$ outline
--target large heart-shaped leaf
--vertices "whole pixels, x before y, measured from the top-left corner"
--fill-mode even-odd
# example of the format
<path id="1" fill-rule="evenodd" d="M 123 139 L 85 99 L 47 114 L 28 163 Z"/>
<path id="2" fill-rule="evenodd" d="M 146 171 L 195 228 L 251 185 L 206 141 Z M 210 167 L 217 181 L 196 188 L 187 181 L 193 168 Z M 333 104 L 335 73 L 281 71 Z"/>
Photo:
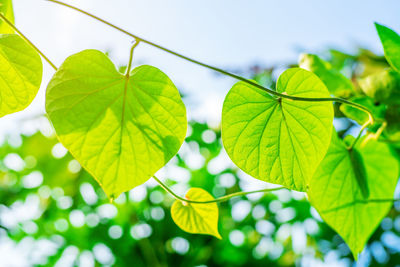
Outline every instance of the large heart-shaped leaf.
<path id="1" fill-rule="evenodd" d="M 14 15 L 12 3 L 12 0 L 0 0 L 0 13 L 2 13 L 10 22 L 14 23 Z M 14 33 L 14 31 L 12 27 L 11 27 L 5 22 L 1 19 L 0 20 L 0 33 L 3 34 Z"/>
<path id="2" fill-rule="evenodd" d="M 189 233 L 196 234 L 205 234 L 212 235 L 220 239 L 222 239 L 218 231 L 218 207 L 216 203 L 199 204 L 184 202 L 177 200 L 173 203 L 171 210 L 171 215 L 175 223 L 183 230 Z M 191 188 L 186 194 L 186 198 L 190 200 L 201 201 L 208 201 L 214 199 L 208 192 L 200 188 Z"/>
<path id="3" fill-rule="evenodd" d="M 399 35 L 394 31 L 389 28 L 384 26 L 377 23 L 375 23 L 376 28 L 384 49 L 385 56 L 390 65 L 397 71 L 400 72 L 400 35 Z"/>
<path id="4" fill-rule="evenodd" d="M 42 64 L 41 59 L 37 52 L 25 41 L 17 35 L 13 34 L 0 34 L 0 117 L 12 113 L 25 109 L 32 101 L 39 90 L 42 78 Z"/>
<path id="5" fill-rule="evenodd" d="M 343 97 L 347 98 L 354 93 L 354 88 L 351 81 L 342 74 L 337 70 L 333 68 L 329 62 L 323 60 L 316 55 L 310 54 L 302 54 L 299 59 L 299 66 L 316 74 L 325 84 L 330 92 L 334 95 L 339 97 Z"/>
<path id="6" fill-rule="evenodd" d="M 332 131 L 333 111 L 332 102 L 317 102 L 295 101 L 284 98 L 278 99 L 273 97 L 266 92 L 251 86 L 243 82 L 239 82 L 232 87 L 224 102 L 222 117 L 222 135 L 224 147 L 234 163 L 245 172 L 260 180 L 283 185 L 293 190 L 305 191 L 308 181 L 313 175 L 318 165 L 323 158 L 329 146 Z M 294 68 L 286 71 L 279 77 L 277 84 L 277 91 L 288 95 L 302 97 L 329 97 L 328 90 L 320 79 L 314 74 L 303 69 Z"/>
<path id="7" fill-rule="evenodd" d="M 131 72 L 129 78 L 117 71 L 114 65 L 106 55 L 96 50 L 86 50 L 68 57 L 49 83 L 46 95 L 46 110 L 54 126 L 60 141 L 82 165 L 100 184 L 110 198 L 115 198 L 121 193 L 145 182 L 158 170 L 166 164 L 178 151 L 185 137 L 187 127 L 186 110 L 177 89 L 169 78 L 157 68 L 146 65 L 135 68 Z"/>
<path id="8" fill-rule="evenodd" d="M 311 203 L 317 210 L 325 222 L 338 232 L 348 245 L 356 259 L 358 254 L 362 251 L 371 234 L 373 233 L 387 213 L 392 205 L 391 201 L 385 202 L 379 201 L 379 199 L 389 199 L 393 197 L 398 178 L 399 168 L 398 163 L 391 153 L 389 147 L 385 144 L 371 140 L 363 146 L 357 145 L 354 149 L 361 155 L 366 171 L 366 182 L 368 186 L 369 194 L 368 198 L 364 197 L 352 163 L 351 155 L 343 141 L 338 138 L 336 133 L 333 133 L 331 145 L 326 156 L 318 168 L 313 178 L 310 183 L 310 188 L 308 191 L 308 196 Z"/>

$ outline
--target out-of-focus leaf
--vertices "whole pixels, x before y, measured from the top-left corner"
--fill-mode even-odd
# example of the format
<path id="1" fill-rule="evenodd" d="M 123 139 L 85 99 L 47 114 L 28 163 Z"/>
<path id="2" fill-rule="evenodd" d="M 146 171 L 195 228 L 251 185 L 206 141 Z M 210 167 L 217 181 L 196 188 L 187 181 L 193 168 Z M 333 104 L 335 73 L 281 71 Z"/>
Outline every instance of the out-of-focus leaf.
<path id="1" fill-rule="evenodd" d="M 400 102 L 400 73 L 397 72 L 391 69 L 386 69 L 384 71 L 372 74 L 366 77 L 359 80 L 358 82 L 361 88 L 365 94 L 373 99 L 378 102 L 393 103 Z"/>
<path id="2" fill-rule="evenodd" d="M 328 89 L 330 93 L 336 96 L 341 97 L 347 98 L 354 94 L 354 90 L 352 82 L 337 70 L 332 67 L 330 63 L 323 60 L 316 55 L 310 54 L 302 54 L 299 59 L 299 66 L 304 69 L 305 69 L 314 73 L 324 82 Z"/>
<path id="3" fill-rule="evenodd" d="M 385 119 L 387 123 L 387 125 L 384 131 L 387 138 L 393 141 L 400 141 L 400 105 L 392 105 L 394 106 L 389 106 L 387 110 L 385 115 Z"/>
<path id="4" fill-rule="evenodd" d="M 370 110 L 376 119 L 378 118 L 383 119 L 385 115 L 385 106 L 383 105 L 375 105 L 370 97 L 363 96 L 359 97 L 355 97 L 349 100 L 353 102 L 364 106 Z M 369 118 L 367 113 L 350 105 L 345 104 L 341 104 L 340 109 L 346 117 L 355 121 L 359 124 L 362 125 L 367 122 Z"/>

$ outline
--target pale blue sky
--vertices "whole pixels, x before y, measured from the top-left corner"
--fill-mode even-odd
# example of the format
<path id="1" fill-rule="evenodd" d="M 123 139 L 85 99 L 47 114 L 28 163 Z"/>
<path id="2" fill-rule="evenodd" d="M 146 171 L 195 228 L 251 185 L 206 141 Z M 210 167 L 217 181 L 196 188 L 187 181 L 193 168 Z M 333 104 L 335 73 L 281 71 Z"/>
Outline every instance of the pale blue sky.
<path id="1" fill-rule="evenodd" d="M 273 1 L 206 0 L 200 1 L 176 0 L 75 0 L 65 1 L 78 6 L 145 38 L 189 56 L 213 65 L 231 68 L 246 67 L 253 63 L 272 64 L 280 64 L 297 59 L 299 53 L 304 51 L 321 52 L 329 46 L 338 47 L 350 51 L 360 44 L 379 52 L 381 48 L 373 24 L 374 20 L 400 31 L 400 1 L 351 0 L 320 1 L 316 0 L 300 1 L 289 0 Z M 118 64 L 126 64 L 131 40 L 122 34 L 83 15 L 44 0 L 14 0 L 16 21 L 18 27 L 58 65 L 68 56 L 84 49 L 89 48 L 112 51 L 111 57 Z M 224 96 L 234 81 L 230 79 L 216 78 L 212 72 L 182 60 L 141 43 L 135 54 L 136 64 L 152 64 L 166 72 L 179 88 L 191 97 L 185 101 L 190 104 L 188 111 L 189 116 L 218 122 Z M 8 129 L 17 128 L 16 120 L 44 110 L 44 88 L 53 72 L 45 63 L 45 74 L 42 89 L 33 106 L 22 112 L 1 119 Z"/>

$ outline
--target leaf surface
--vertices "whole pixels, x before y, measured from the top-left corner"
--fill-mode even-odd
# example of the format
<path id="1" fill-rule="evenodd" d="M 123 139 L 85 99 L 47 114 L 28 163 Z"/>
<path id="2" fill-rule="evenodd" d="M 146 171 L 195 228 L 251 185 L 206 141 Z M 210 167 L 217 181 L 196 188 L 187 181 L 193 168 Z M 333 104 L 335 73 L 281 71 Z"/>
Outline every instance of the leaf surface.
<path id="1" fill-rule="evenodd" d="M 185 137 L 187 127 L 186 110 L 177 89 L 169 78 L 157 68 L 147 65 L 139 66 L 131 71 L 129 79 L 117 71 L 114 65 L 106 55 L 96 50 L 85 50 L 67 58 L 49 83 L 46 94 L 46 110 L 54 126 L 60 141 L 92 176 L 96 179 L 110 198 L 115 198 L 120 194 L 133 188 L 145 182 L 169 161 L 178 151 Z"/>
<path id="2" fill-rule="evenodd" d="M 388 104 L 395 103 L 400 103 L 399 96 L 400 98 L 400 74 L 392 69 L 387 69 L 373 74 L 372 74 L 358 81 L 361 88 L 365 94 L 373 99 L 378 102 L 383 102 Z"/>
<path id="3" fill-rule="evenodd" d="M 386 144 L 371 140 L 362 147 L 358 145 L 354 148 L 360 155 L 364 163 L 367 182 L 369 190 L 369 196 L 364 199 L 363 194 L 353 168 L 350 154 L 342 140 L 338 138 L 336 133 L 333 133 L 330 147 L 326 156 L 319 166 L 313 178 L 310 183 L 310 188 L 308 192 L 308 196 L 311 203 L 319 213 L 325 222 L 333 228 L 345 241 L 350 248 L 355 258 L 363 249 L 367 241 L 391 208 L 393 202 L 380 202 L 375 200 L 393 198 L 394 193 L 398 178 L 398 174 L 399 168 L 398 163 L 391 153 L 389 148 Z M 359 140 L 358 144 L 363 143 Z"/>
<path id="4" fill-rule="evenodd" d="M 41 59 L 37 52 L 24 40 L 16 34 L 0 34 L 0 117 L 12 113 L 25 109 L 32 101 L 39 90 L 42 78 L 42 64 Z"/>
<path id="5" fill-rule="evenodd" d="M 216 203 L 198 204 L 185 202 L 184 204 L 181 200 L 176 200 L 173 204 L 171 208 L 171 215 L 175 223 L 183 230 L 189 233 L 196 234 L 205 234 L 212 235 L 220 239 L 222 239 L 218 231 L 218 207 Z M 200 188 L 191 188 L 186 194 L 186 198 L 191 200 L 202 201 L 206 201 L 214 199 L 208 192 Z"/>
<path id="6" fill-rule="evenodd" d="M 385 119 L 387 123 L 387 125 L 385 129 L 384 130 L 385 135 L 387 136 L 389 140 L 396 142 L 400 142 L 400 105 L 392 105 L 394 106 L 389 106 L 387 110 L 386 109 Z"/>
<path id="7" fill-rule="evenodd" d="M 225 98 L 222 115 L 222 135 L 224 147 L 234 163 L 245 172 L 254 177 L 264 181 L 282 185 L 293 190 L 305 191 L 309 180 L 313 175 L 318 165 L 323 158 L 329 146 L 332 131 L 333 111 L 332 102 L 317 102 L 295 101 L 284 98 L 280 99 L 274 98 L 266 92 L 253 87 L 243 82 L 235 84 Z M 293 96 L 304 97 L 329 97 L 328 91 L 323 83 L 315 74 L 300 68 L 294 68 L 286 71 L 280 76 L 277 82 L 277 91 Z"/>
<path id="8" fill-rule="evenodd" d="M 389 28 L 384 26 L 377 23 L 375 23 L 376 28 L 381 41 L 383 46 L 385 56 L 387 60 L 392 67 L 394 69 L 399 72 L 400 72 L 400 37 L 396 32 Z"/>
<path id="9" fill-rule="evenodd" d="M 0 13 L 4 13 L 3 14 L 10 22 L 14 23 L 14 13 L 13 11 L 12 0 L 0 0 Z M 14 30 L 5 22 L 1 19 L 0 20 L 0 34 L 9 34 L 14 33 Z"/>

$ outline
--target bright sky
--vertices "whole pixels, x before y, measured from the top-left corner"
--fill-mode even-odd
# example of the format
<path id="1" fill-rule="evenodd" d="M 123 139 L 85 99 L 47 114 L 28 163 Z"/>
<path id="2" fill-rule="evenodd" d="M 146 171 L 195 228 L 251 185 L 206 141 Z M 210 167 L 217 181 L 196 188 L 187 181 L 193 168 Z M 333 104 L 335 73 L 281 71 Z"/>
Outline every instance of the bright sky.
<path id="1" fill-rule="evenodd" d="M 250 1 L 228 0 L 208 0 L 198 1 L 176 0 L 114 0 L 86 0 L 74 1 L 70 0 L 65 2 L 78 6 L 138 35 L 188 56 L 213 65 L 230 69 L 245 68 L 254 63 L 259 63 L 263 65 L 280 64 L 297 60 L 298 54 L 306 51 L 317 53 L 325 50 L 328 46 L 342 48 L 351 52 L 359 43 L 380 53 L 381 49 L 373 24 L 374 20 L 400 31 L 400 1 L 396 0 L 379 1 L 373 0 L 347 0 L 321 1 L 317 0 L 297 1 L 283 0 L 279 1 L 255 0 Z M 42 0 L 14 0 L 14 6 L 17 26 L 51 59 L 59 66 L 67 56 L 88 48 L 99 49 L 103 51 L 111 51 L 111 57 L 118 66 L 127 63 L 131 39 L 120 33 L 83 15 L 53 3 Z M 210 71 L 141 43 L 135 52 L 135 64 L 150 64 L 162 69 L 187 96 L 188 116 L 219 122 L 224 96 L 234 81 L 230 78 L 224 79 L 217 77 Z M 18 120 L 44 111 L 44 96 L 45 86 L 54 72 L 45 62 L 45 74 L 41 91 L 31 107 L 21 112 L 1 118 L 2 132 L 18 128 Z"/>

